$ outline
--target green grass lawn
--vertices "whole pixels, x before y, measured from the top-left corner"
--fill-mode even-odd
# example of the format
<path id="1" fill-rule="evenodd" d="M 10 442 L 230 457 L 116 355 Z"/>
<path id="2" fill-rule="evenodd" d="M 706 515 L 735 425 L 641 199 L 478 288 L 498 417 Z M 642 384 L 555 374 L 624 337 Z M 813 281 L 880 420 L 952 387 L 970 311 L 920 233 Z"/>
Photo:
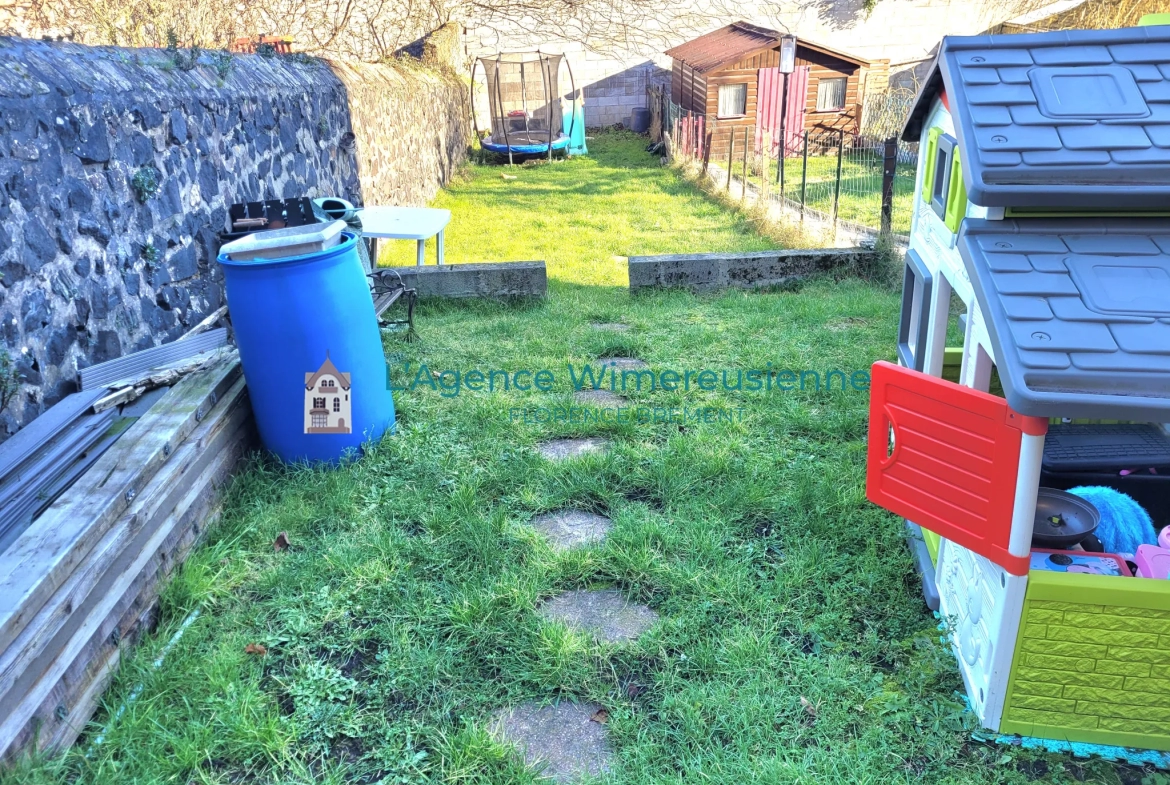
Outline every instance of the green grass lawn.
<path id="1" fill-rule="evenodd" d="M 796 202 L 800 202 L 802 177 L 805 181 L 805 205 L 831 216 L 835 195 L 838 200 L 838 219 L 880 229 L 881 211 L 882 161 L 880 152 L 866 149 L 846 150 L 841 163 L 841 185 L 837 194 L 837 157 L 835 151 L 828 155 L 809 155 L 806 168 L 800 155 L 784 160 L 785 196 Z M 914 164 L 900 163 L 897 168 L 894 184 L 894 196 L 892 216 L 892 230 L 898 234 L 909 235 L 916 168 Z M 749 160 L 749 179 L 755 185 L 766 171 L 770 193 L 778 193 L 776 160 L 769 158 L 766 162 Z M 742 171 L 740 163 L 733 167 L 736 177 Z"/>
<path id="2" fill-rule="evenodd" d="M 614 257 L 681 252 L 699 248 L 710 251 L 758 250 L 777 247 L 774 241 L 759 234 L 747 218 L 727 211 L 644 151 L 645 139 L 636 136 L 607 134 L 589 142 L 592 155 L 530 166 L 487 166 L 440 194 L 433 205 L 453 210 L 453 219 L 445 233 L 445 255 L 448 262 L 489 262 L 513 260 L 545 260 L 550 279 L 572 281 L 579 284 L 626 287 L 624 261 Z M 386 242 L 379 258 L 382 265 L 415 264 L 415 242 Z M 434 240 L 427 242 L 427 263 L 434 264 Z"/>
<path id="3" fill-rule="evenodd" d="M 893 357 L 898 296 L 860 280 L 824 278 L 792 290 L 700 296 L 668 291 L 630 298 L 616 254 L 765 249 L 771 242 L 645 155 L 639 137 L 606 134 L 592 141 L 590 158 L 512 171 L 478 167 L 437 200 L 455 212 L 447 251 L 452 262 L 545 258 L 552 278 L 548 300 L 524 305 L 484 302 L 423 304 L 417 315 L 420 343 L 386 342 L 417 370 L 552 369 L 559 380 L 553 393 L 498 391 L 446 396 L 425 386 L 396 394 L 400 428 L 357 463 L 334 471 L 285 468 L 257 457 L 233 485 L 222 521 L 164 593 L 160 627 L 128 656 L 89 732 L 67 756 L 0 773 L 4 785 L 56 783 L 533 783 L 536 776 L 486 733 L 493 711 L 526 700 L 593 700 L 605 705 L 618 764 L 607 783 L 959 783 L 1092 782 L 1161 785 L 1134 770 L 974 743 L 956 668 L 923 604 L 899 523 L 864 498 L 867 394 L 848 390 L 632 392 L 635 405 L 742 409 L 736 422 L 540 424 L 511 419 L 512 408 L 568 404 L 571 395 L 565 365 L 630 354 L 664 369 L 865 369 L 876 359 Z M 566 589 L 612 586 L 659 612 L 661 621 L 634 644 L 611 647 L 537 618 L 535 604 Z M 556 553 L 526 524 L 533 515 L 568 507 L 608 514 L 615 528 L 599 547 Z M 533 451 L 542 440 L 573 434 L 610 438 L 611 452 L 552 465 Z M 184 618 L 196 607 L 203 610 L 159 668 L 152 663 Z M 627 332 L 598 331 L 593 322 L 625 322 Z M 271 543 L 285 530 L 292 548 L 277 553 Z M 113 710 L 138 691 L 138 697 L 115 722 Z M 266 647 L 265 656 L 245 653 L 252 642 Z"/>

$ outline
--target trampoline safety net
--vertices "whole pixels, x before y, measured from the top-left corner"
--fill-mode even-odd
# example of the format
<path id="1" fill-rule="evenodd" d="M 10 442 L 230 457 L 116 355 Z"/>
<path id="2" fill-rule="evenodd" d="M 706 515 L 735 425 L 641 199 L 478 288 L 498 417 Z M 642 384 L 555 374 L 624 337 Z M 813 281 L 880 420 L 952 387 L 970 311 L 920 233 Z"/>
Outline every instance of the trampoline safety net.
<path id="1" fill-rule="evenodd" d="M 557 81 L 563 55 L 538 53 L 504 54 L 478 59 L 486 75 L 485 83 L 490 110 L 491 126 L 491 138 L 495 143 L 517 148 L 532 145 L 547 147 L 563 136 L 561 99 Z"/>

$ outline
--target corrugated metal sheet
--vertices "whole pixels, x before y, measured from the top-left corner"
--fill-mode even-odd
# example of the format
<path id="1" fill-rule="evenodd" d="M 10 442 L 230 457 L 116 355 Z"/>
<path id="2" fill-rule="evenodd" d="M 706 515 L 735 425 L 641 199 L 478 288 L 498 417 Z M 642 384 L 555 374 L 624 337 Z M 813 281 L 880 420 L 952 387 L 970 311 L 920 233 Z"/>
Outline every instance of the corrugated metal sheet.
<path id="1" fill-rule="evenodd" d="M 777 45 L 783 34 L 777 31 L 740 21 L 724 27 L 668 50 L 666 54 L 688 65 L 697 72 L 706 73 L 739 60 L 750 53 Z"/>
<path id="2" fill-rule="evenodd" d="M 137 352 L 80 370 L 79 375 L 82 391 L 135 377 L 147 371 L 206 351 L 224 346 L 227 342 L 227 329 L 220 328 L 166 344 Z"/>
<path id="3" fill-rule="evenodd" d="M 0 481 L 46 443 L 71 426 L 97 400 L 106 394 L 107 390 L 103 387 L 69 395 L 47 410 L 0 446 Z"/>
<path id="4" fill-rule="evenodd" d="M 112 409 L 96 414 L 83 415 L 70 421 L 67 428 L 19 467 L 9 473 L 0 484 L 0 554 L 9 547 L 39 513 L 48 507 L 121 433 L 110 433 L 110 427 L 117 417 L 117 410 Z"/>
<path id="5" fill-rule="evenodd" d="M 705 74 L 736 62 L 755 52 L 778 45 L 784 33 L 739 21 L 665 51 L 667 55 L 686 64 L 698 73 Z M 797 38 L 797 57 L 806 56 L 809 51 L 818 52 L 864 67 L 871 65 L 871 61 L 803 38 Z"/>

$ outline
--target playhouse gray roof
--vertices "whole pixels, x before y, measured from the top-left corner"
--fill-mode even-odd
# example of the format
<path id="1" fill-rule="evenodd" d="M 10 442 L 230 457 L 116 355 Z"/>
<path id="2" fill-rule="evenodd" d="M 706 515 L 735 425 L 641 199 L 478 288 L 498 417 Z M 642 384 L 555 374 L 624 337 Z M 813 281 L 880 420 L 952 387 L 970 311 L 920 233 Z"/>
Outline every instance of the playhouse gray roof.
<path id="1" fill-rule="evenodd" d="M 1027 415 L 1170 422 L 1170 222 L 1158 218 L 1034 219 L 1020 220 L 965 219 L 957 244 L 987 325 L 1006 398 L 1013 409 Z"/>
<path id="2" fill-rule="evenodd" d="M 944 38 L 937 57 L 903 131 L 903 140 L 918 141 L 935 95 L 944 87 L 960 143 L 963 177 L 970 200 L 984 206 L 1116 208 L 1164 207 L 1170 197 L 1170 25 L 1114 30 L 1078 30 L 1048 33 Z"/>

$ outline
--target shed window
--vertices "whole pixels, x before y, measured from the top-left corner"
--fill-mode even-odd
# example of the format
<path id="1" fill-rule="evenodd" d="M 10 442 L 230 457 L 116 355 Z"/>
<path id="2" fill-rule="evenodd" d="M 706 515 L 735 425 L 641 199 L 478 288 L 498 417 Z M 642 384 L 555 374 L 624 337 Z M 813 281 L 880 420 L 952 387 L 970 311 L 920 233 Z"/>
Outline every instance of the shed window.
<path id="1" fill-rule="evenodd" d="M 846 77 L 819 79 L 817 90 L 817 111 L 834 111 L 843 109 L 845 105 L 847 81 Z"/>
<path id="2" fill-rule="evenodd" d="M 720 85 L 718 91 L 718 117 L 737 117 L 746 115 L 747 83 Z"/>

